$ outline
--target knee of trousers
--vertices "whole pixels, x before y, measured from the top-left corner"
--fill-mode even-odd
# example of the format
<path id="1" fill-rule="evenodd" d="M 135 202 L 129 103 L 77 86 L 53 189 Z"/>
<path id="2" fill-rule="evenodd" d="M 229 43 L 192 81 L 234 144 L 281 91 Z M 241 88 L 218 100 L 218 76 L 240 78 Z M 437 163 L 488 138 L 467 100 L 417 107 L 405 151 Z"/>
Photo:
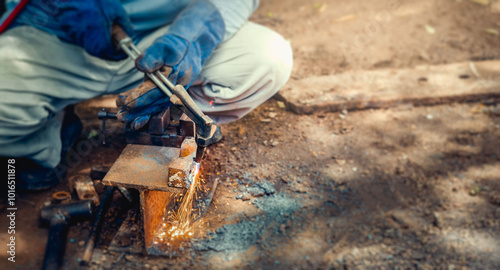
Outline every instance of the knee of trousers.
<path id="1" fill-rule="evenodd" d="M 46 167 L 55 167 L 58 163 L 60 159 L 61 144 L 60 139 L 60 128 L 62 120 L 61 114 L 51 113 L 41 105 L 36 106 L 2 103 L 0 107 L 0 156 L 17 157 L 24 157 L 29 158 Z"/>
<path id="2" fill-rule="evenodd" d="M 254 23 L 248 22 L 236 35 L 219 47 L 202 71 L 201 77 L 206 80 L 208 84 L 190 88 L 191 92 L 201 109 L 219 123 L 226 123 L 239 119 L 273 96 L 289 79 L 293 64 L 293 55 L 290 43 L 277 33 L 270 29 Z"/>
<path id="3" fill-rule="evenodd" d="M 267 91 L 266 96 L 272 97 L 289 79 L 292 71 L 293 63 L 293 56 L 292 49 L 289 42 L 282 37 L 282 36 L 271 29 L 259 26 L 264 29 L 260 29 L 262 36 L 258 38 L 259 42 L 251 49 L 254 51 L 253 56 L 255 57 L 253 61 L 255 66 L 256 70 L 261 70 L 263 76 L 261 79 L 265 80 L 259 84 L 268 86 L 261 89 Z"/>

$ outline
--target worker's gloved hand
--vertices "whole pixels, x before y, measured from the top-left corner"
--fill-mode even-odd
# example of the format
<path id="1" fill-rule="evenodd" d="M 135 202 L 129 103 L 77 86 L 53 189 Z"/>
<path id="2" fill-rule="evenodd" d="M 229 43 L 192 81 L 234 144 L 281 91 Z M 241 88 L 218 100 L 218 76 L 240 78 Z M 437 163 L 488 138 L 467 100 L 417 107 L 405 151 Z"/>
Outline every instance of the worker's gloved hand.
<path id="1" fill-rule="evenodd" d="M 138 69 L 144 72 L 152 72 L 161 69 L 164 65 L 173 69 L 168 77 L 174 84 L 181 84 L 187 89 L 199 74 L 204 63 L 211 55 L 213 51 L 223 38 L 225 31 L 225 26 L 222 18 L 217 8 L 211 3 L 207 1 L 196 1 L 189 5 L 179 14 L 165 34 L 157 39 L 154 43 L 141 54 L 136 61 L 136 65 Z"/>
<path id="2" fill-rule="evenodd" d="M 136 59 L 136 67 L 143 72 L 150 73 L 161 69 L 163 74 L 172 81 L 174 85 L 180 84 L 188 88 L 200 73 L 203 65 L 223 38 L 225 31 L 223 19 L 215 6 L 207 1 L 195 1 L 184 9 L 178 16 L 164 35 L 160 37 Z M 124 122 L 133 121 L 130 126 L 137 130 L 145 126 L 153 113 L 166 109 L 171 105 L 167 96 L 159 89 L 154 87 L 152 82 L 147 81 L 137 88 L 119 95 L 116 105 L 122 109 L 118 114 L 118 118 Z"/>
<path id="3" fill-rule="evenodd" d="M 122 109 L 117 113 L 117 117 L 121 122 L 130 123 L 130 127 L 135 130 L 140 130 L 147 124 L 152 115 L 168 108 L 171 104 L 169 101 L 169 97 L 162 92 L 151 80 L 148 79 L 136 88 L 120 94 L 116 100 L 117 107 Z M 167 68 L 161 72 L 166 76 L 170 73 L 171 69 Z"/>
<path id="4" fill-rule="evenodd" d="M 133 33 L 132 27 L 127 14 L 119 0 L 56 0 L 52 1 L 42 0 L 31 0 L 16 19 L 11 27 L 26 25 L 32 26 L 55 35 L 60 39 L 66 42 L 78 45 L 86 50 L 89 54 L 103 59 L 112 60 L 120 60 L 124 59 L 128 56 L 115 47 L 111 38 L 111 29 L 114 23 L 120 25 L 130 37 Z"/>

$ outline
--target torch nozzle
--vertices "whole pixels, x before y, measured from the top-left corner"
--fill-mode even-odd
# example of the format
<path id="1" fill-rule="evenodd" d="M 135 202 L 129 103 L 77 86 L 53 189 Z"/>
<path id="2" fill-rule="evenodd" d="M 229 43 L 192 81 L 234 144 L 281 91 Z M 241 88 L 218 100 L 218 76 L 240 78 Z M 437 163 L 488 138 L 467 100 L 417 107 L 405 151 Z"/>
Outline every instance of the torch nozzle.
<path id="1" fill-rule="evenodd" d="M 201 163 L 201 161 L 204 155 L 205 149 L 207 147 L 204 147 L 198 146 L 196 153 L 196 157 L 195 157 L 194 161 L 198 163 Z"/>

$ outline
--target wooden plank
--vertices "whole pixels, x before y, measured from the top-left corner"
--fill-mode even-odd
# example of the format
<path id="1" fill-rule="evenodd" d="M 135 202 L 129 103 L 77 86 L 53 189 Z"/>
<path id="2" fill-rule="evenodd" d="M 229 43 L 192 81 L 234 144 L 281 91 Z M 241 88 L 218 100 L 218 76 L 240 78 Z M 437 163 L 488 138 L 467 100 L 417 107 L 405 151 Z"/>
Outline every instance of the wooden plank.
<path id="1" fill-rule="evenodd" d="M 285 101 L 291 110 L 299 114 L 310 114 L 316 112 L 333 112 L 343 110 L 359 110 L 375 108 L 386 108 L 404 104 L 412 104 L 416 106 L 422 106 L 444 104 L 458 102 L 474 102 L 500 98 L 500 61 L 485 61 L 483 62 L 469 62 L 435 66 L 420 66 L 409 69 L 386 69 L 362 71 L 355 71 L 336 75 L 309 77 L 298 80 L 290 80 L 277 95 L 278 99 Z"/>

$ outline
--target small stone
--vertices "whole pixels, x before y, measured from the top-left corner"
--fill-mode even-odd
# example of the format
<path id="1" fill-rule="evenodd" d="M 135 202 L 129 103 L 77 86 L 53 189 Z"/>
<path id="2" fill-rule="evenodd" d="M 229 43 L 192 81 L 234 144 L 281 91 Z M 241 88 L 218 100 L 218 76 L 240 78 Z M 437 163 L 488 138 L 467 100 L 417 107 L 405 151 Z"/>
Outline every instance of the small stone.
<path id="1" fill-rule="evenodd" d="M 345 115 L 341 114 L 339 116 L 340 119 L 344 119 L 347 117 Z"/>
<path id="2" fill-rule="evenodd" d="M 500 107 L 496 107 L 492 109 L 490 110 L 492 111 L 490 111 L 492 115 L 499 116 L 500 116 Z M 500 7 L 500 3 L 499 1 L 499 5 Z"/>
<path id="3" fill-rule="evenodd" d="M 249 201 L 251 199 L 251 195 L 247 193 L 245 193 L 244 195 L 243 193 L 242 201 Z"/>
<path id="4" fill-rule="evenodd" d="M 70 243 L 75 243 L 76 241 L 76 239 L 72 238 L 70 239 Z"/>
<path id="5" fill-rule="evenodd" d="M 265 190 L 259 187 L 254 187 L 256 186 L 249 188 L 248 190 L 251 195 L 255 197 L 259 197 L 264 196 L 266 192 L 265 191 Z"/>
<path id="6" fill-rule="evenodd" d="M 393 228 L 389 228 L 391 229 L 387 229 L 384 233 L 384 236 L 390 238 L 394 238 L 395 234 L 395 230 Z"/>
<path id="7" fill-rule="evenodd" d="M 409 226 L 407 220 L 408 222 L 408 218 L 407 213 L 403 212 L 393 212 L 391 216 L 393 220 L 397 223 L 403 228 L 408 228 Z M 398 231 L 397 233 L 399 233 Z"/>
<path id="8" fill-rule="evenodd" d="M 275 118 L 277 115 L 277 113 L 275 112 L 270 112 L 269 115 L 270 118 Z"/>
<path id="9" fill-rule="evenodd" d="M 491 198 L 490 202 L 495 205 L 500 206 L 500 195 L 496 194 L 497 195 L 493 195 Z"/>
<path id="10" fill-rule="evenodd" d="M 242 199 L 243 197 L 243 195 L 242 194 L 238 194 L 236 197 L 236 199 Z"/>
<path id="11" fill-rule="evenodd" d="M 434 220 L 433 221 L 434 226 L 438 227 L 439 229 L 442 225 L 442 219 L 439 213 L 435 212 L 434 211 L 433 216 Z"/>
<path id="12" fill-rule="evenodd" d="M 275 194 L 276 190 L 273 184 L 266 182 L 265 182 L 263 183 L 258 184 L 259 187 L 264 190 L 267 195 Z"/>
<path id="13" fill-rule="evenodd" d="M 429 120 L 431 120 L 435 117 L 434 116 L 430 114 L 425 117 Z"/>
<path id="14" fill-rule="evenodd" d="M 131 239 L 126 237 L 124 237 L 120 239 L 120 244 L 122 247 L 129 246 L 131 243 Z"/>
<path id="15" fill-rule="evenodd" d="M 267 118 L 265 119 L 261 119 L 261 122 L 266 123 L 270 123 L 271 121 L 272 120 Z"/>
<path id="16" fill-rule="evenodd" d="M 130 262 L 136 261 L 135 260 L 134 256 L 130 255 L 125 255 L 125 259 Z"/>
<path id="17" fill-rule="evenodd" d="M 86 241 L 79 241 L 78 244 L 80 246 L 84 246 L 85 242 Z"/>
<path id="18" fill-rule="evenodd" d="M 344 108 L 341 112 L 341 114 L 346 115 L 348 114 L 348 111 L 345 109 Z"/>
<path id="19" fill-rule="evenodd" d="M 346 164 L 346 160 L 340 159 L 335 159 L 336 163 L 341 166 L 345 165 Z"/>
<path id="20" fill-rule="evenodd" d="M 273 148 L 274 147 L 276 146 L 280 144 L 279 143 L 278 141 L 273 141 L 272 144 Z"/>
<path id="21" fill-rule="evenodd" d="M 481 190 L 481 188 L 477 186 L 476 186 L 470 190 L 469 193 L 471 196 L 476 196 Z"/>
<path id="22" fill-rule="evenodd" d="M 240 137 L 244 135 L 245 135 L 246 131 L 246 128 L 244 127 L 239 127 L 238 130 L 238 134 Z"/>
<path id="23" fill-rule="evenodd" d="M 285 103 L 281 101 L 277 101 L 277 106 L 281 109 L 285 109 L 286 108 L 286 104 Z"/>
<path id="24" fill-rule="evenodd" d="M 288 177 L 284 176 L 282 176 L 281 179 L 281 181 L 285 182 L 283 183 L 288 183 L 290 180 Z"/>
<path id="25" fill-rule="evenodd" d="M 237 147 L 233 147 L 232 146 L 231 151 L 233 151 L 233 152 L 238 150 Z"/>

